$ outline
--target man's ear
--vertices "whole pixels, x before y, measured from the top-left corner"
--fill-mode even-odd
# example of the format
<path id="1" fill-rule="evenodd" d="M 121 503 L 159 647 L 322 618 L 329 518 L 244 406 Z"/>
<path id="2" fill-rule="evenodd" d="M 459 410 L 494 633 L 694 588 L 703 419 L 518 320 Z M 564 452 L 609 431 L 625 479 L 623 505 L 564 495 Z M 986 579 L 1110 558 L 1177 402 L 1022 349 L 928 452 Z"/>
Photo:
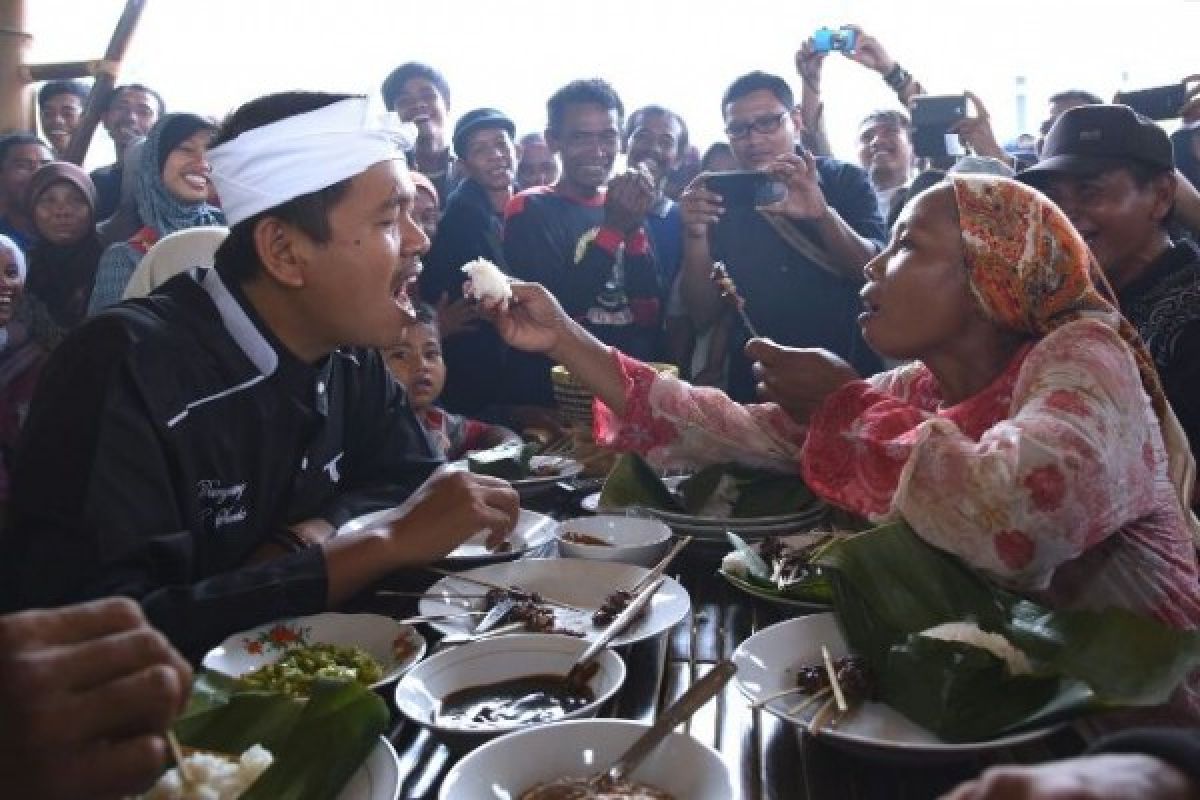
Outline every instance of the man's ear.
<path id="1" fill-rule="evenodd" d="M 798 104 L 793 106 L 789 113 L 794 125 L 797 135 L 801 135 L 807 132 L 807 130 L 803 120 L 803 116 L 801 112 L 801 106 Z"/>
<path id="2" fill-rule="evenodd" d="M 311 259 L 312 241 L 294 226 L 268 215 L 256 223 L 253 234 L 255 248 L 263 267 L 263 271 L 268 278 L 288 288 L 302 288 L 305 283 L 304 268 Z"/>
<path id="3" fill-rule="evenodd" d="M 1152 209 L 1155 219 L 1161 224 L 1165 224 L 1175 204 L 1177 188 L 1177 181 L 1175 173 L 1171 171 L 1162 174 L 1154 179 L 1149 188 L 1153 193 L 1154 200 Z"/>
<path id="4" fill-rule="evenodd" d="M 559 154 L 561 153 L 561 142 L 551 127 L 544 130 L 543 135 L 548 148 L 552 153 Z"/>

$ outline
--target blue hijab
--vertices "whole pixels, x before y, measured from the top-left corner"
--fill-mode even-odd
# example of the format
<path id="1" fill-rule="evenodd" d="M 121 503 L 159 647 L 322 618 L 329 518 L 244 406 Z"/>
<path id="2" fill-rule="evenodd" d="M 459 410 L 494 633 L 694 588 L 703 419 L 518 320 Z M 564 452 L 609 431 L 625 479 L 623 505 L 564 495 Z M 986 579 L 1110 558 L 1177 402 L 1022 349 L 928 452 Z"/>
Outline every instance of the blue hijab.
<path id="1" fill-rule="evenodd" d="M 163 181 L 163 167 L 170 152 L 199 130 L 214 129 L 212 123 L 194 114 L 173 113 L 164 115 L 150 131 L 138 155 L 139 159 L 134 188 L 134 198 L 143 225 L 153 230 L 157 239 L 179 230 L 200 226 L 225 225 L 225 218 L 220 209 L 206 202 L 192 203 L 181 201 L 170 192 Z M 130 279 L 144 253 L 130 242 L 119 242 L 110 246 L 101 258 L 88 310 L 89 316 L 108 306 L 119 302 Z"/>

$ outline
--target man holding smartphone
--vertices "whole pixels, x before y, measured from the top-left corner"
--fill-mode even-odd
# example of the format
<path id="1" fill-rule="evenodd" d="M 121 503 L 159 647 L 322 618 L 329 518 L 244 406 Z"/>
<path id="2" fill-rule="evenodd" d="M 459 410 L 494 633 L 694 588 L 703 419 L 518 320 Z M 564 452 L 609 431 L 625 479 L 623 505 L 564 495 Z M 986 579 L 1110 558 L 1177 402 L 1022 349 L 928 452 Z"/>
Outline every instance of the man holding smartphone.
<path id="1" fill-rule="evenodd" d="M 735 80 L 723 97 L 722 108 L 731 147 L 741 169 L 765 171 L 786 188 L 786 198 L 768 205 L 735 205 L 708 188 L 703 174 L 691 183 L 680 200 L 685 228 L 682 291 L 687 308 L 699 327 L 713 323 L 722 311 L 722 298 L 709 276 L 714 261 L 723 261 L 745 301 L 745 311 L 760 333 L 782 345 L 822 348 L 849 362 L 863 376 L 879 370 L 882 364 L 862 339 L 857 322 L 863 265 L 878 252 L 887 232 L 866 173 L 859 167 L 811 154 L 795 143 L 802 127 L 791 90 L 782 78 L 754 71 Z M 731 333 L 729 395 L 744 402 L 756 397 L 750 362 L 742 352 L 746 331 L 736 328 Z"/>

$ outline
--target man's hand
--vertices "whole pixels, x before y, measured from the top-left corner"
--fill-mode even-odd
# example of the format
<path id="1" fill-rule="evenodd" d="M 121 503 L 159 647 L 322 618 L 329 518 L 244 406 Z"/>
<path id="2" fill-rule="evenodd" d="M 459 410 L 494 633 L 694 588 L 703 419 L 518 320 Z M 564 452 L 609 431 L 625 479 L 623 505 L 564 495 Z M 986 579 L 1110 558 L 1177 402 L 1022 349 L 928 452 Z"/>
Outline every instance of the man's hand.
<path id="1" fill-rule="evenodd" d="M 1183 124 L 1189 124 L 1200 121 L 1200 75 L 1192 75 L 1187 77 L 1182 81 L 1185 85 L 1196 84 L 1185 93 L 1185 100 L 1180 110 L 1180 114 Z"/>
<path id="2" fill-rule="evenodd" d="M 604 212 L 604 225 L 619 231 L 627 235 L 634 232 L 642 225 L 656 198 L 656 190 L 650 177 L 643 170 L 630 169 L 608 181 Z"/>
<path id="3" fill-rule="evenodd" d="M 709 173 L 701 173 L 694 178 L 684 190 L 680 197 L 681 219 L 686 235 L 698 238 L 706 237 L 709 226 L 719 221 L 725 210 L 720 196 L 707 188 L 705 182 Z"/>
<path id="4" fill-rule="evenodd" d="M 113 598 L 59 609 L 27 611 L 0 617 L 0 783 L 6 796 L 44 799 L 115 798 L 142 792 L 155 781 L 165 765 L 167 750 L 163 735 L 187 699 L 193 672 L 162 635 L 148 625 L 138 605 L 125 598 Z"/>
<path id="5" fill-rule="evenodd" d="M 814 38 L 809 37 L 795 54 L 795 63 L 797 72 L 802 79 L 804 87 L 815 93 L 820 93 L 821 73 L 827 53 L 816 51 Z"/>
<path id="6" fill-rule="evenodd" d="M 389 527 L 389 536 L 404 551 L 403 561 L 412 564 L 427 564 L 444 557 L 464 541 L 483 530 L 488 529 L 487 546 L 495 550 L 505 541 L 515 526 L 519 512 L 519 499 L 517 493 L 506 480 L 442 466 L 401 505 L 403 513 Z"/>
<path id="7" fill-rule="evenodd" d="M 1142 755 L 1099 755 L 1072 759 L 1035 766 L 1002 766 L 989 768 L 977 779 L 964 784 L 945 796 L 943 800 L 1103 800 L 1186 800 L 1194 797 L 1200 788 L 1179 770 L 1153 757 Z"/>
<path id="8" fill-rule="evenodd" d="M 764 211 L 778 213 L 796 220 L 808 220 L 820 218 L 828 211 L 828 205 L 819 184 L 817 168 L 814 157 L 806 150 L 802 150 L 800 155 L 789 153 L 781 155 L 766 170 L 787 186 L 787 198 L 776 203 L 760 207 Z"/>
<path id="9" fill-rule="evenodd" d="M 459 334 L 475 330 L 479 324 L 479 316 L 477 310 L 468 298 L 464 297 L 451 301 L 448 293 L 443 292 L 435 308 L 438 330 L 442 339 L 447 339 Z"/>
<path id="10" fill-rule="evenodd" d="M 976 155 L 994 158 L 1006 163 L 1011 163 L 1012 159 L 1004 150 L 997 141 L 990 123 L 990 115 L 978 96 L 966 90 L 965 95 L 975 108 L 975 116 L 964 119 L 955 125 L 951 130 L 958 135 L 963 145 Z"/>
<path id="11" fill-rule="evenodd" d="M 757 338 L 747 342 L 745 353 L 754 363 L 753 370 L 758 381 L 757 392 L 764 400 L 777 403 L 798 423 L 807 424 L 812 413 L 831 394 L 846 384 L 859 378 L 853 367 L 832 353 L 823 349 L 782 347 L 767 339 Z"/>
<path id="12" fill-rule="evenodd" d="M 894 68 L 896 63 L 876 37 L 865 32 L 860 26 L 849 25 L 845 27 L 855 30 L 857 34 L 854 51 L 845 54 L 847 58 L 885 76 Z"/>

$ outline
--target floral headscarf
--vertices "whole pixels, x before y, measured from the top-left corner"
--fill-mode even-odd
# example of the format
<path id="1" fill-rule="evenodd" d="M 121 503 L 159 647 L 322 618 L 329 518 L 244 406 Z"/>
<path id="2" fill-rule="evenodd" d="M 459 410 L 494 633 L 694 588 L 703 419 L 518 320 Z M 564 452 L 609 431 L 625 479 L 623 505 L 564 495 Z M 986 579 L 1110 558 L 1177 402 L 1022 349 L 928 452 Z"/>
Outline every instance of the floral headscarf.
<path id="1" fill-rule="evenodd" d="M 1185 510 L 1190 506 L 1195 468 L 1183 431 L 1166 399 L 1152 359 L 1137 331 L 1118 311 L 1114 294 L 1088 247 L 1061 210 L 1037 190 L 1010 179 L 983 175 L 951 175 L 946 179 L 953 185 L 970 288 L 986 314 L 1003 327 L 1041 337 L 1073 320 L 1089 315 L 1106 320 L 1115 328 L 1134 356 L 1145 390 L 1158 417 L 1169 456 L 1171 477 L 1179 490 Z"/>

